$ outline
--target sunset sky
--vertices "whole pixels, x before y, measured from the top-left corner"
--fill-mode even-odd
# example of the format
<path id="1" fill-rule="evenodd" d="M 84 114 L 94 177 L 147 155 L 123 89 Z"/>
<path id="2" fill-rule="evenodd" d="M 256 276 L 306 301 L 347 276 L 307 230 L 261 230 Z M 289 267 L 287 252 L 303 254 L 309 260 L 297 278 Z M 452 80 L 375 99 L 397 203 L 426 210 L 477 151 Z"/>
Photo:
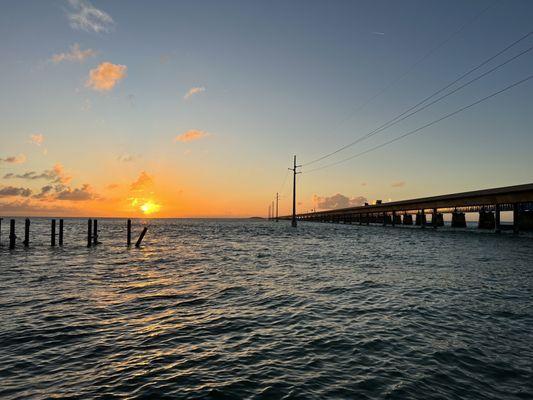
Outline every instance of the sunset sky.
<path id="1" fill-rule="evenodd" d="M 264 216 L 277 191 L 281 191 L 280 213 L 289 213 L 291 181 L 288 171 L 294 153 L 303 164 L 337 149 L 372 131 L 532 30 L 533 2 L 529 0 L 491 2 L 483 0 L 431 1 L 213 1 L 24 0 L 2 2 L 0 26 L 0 215 L 207 217 Z M 310 170 L 354 155 L 416 128 L 533 74 L 533 52 L 529 52 L 446 99 L 365 141 L 303 169 L 298 185 L 300 211 L 341 206 L 379 199 L 393 200 L 533 182 L 533 81 L 529 81 L 423 131 L 375 151 L 317 172 Z M 474 77 L 533 45 L 531 36 L 469 78 Z"/>

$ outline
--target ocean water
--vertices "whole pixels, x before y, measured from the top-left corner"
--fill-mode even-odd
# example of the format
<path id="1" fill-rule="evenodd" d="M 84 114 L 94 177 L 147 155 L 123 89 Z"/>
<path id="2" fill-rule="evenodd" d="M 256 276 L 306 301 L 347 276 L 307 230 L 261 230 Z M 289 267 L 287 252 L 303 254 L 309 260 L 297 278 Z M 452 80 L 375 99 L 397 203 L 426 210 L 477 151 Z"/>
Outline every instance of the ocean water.
<path id="1" fill-rule="evenodd" d="M 52 249 L 48 244 L 49 220 L 32 220 L 31 248 L 25 250 L 19 242 L 15 251 L 6 249 L 8 227 L 4 218 L 0 254 L 0 399 L 76 398 L 85 399 L 428 399 L 533 399 L 533 237 L 463 231 L 301 223 L 295 231 L 288 223 L 245 220 L 164 220 L 134 221 L 134 240 L 146 223 L 150 227 L 141 249 L 126 248 L 125 220 L 99 220 L 101 246 L 85 248 L 86 220 L 65 220 L 65 247 Z M 18 220 L 16 233 L 22 237 L 23 221 Z"/>

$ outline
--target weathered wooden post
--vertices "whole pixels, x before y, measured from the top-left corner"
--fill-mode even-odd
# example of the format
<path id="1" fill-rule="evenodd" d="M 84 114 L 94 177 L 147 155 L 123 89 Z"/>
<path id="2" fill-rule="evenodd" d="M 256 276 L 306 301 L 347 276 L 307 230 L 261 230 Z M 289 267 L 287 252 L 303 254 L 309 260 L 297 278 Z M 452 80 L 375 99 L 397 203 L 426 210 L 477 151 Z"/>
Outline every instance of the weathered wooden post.
<path id="1" fill-rule="evenodd" d="M 15 221 L 16 220 L 12 219 L 10 221 L 10 225 L 9 244 L 9 249 L 14 249 L 15 247 L 15 242 L 16 238 L 15 231 Z"/>
<path id="2" fill-rule="evenodd" d="M 139 248 L 144 237 L 147 231 L 147 227 L 144 227 L 144 228 L 135 245 L 135 247 Z"/>
<path id="3" fill-rule="evenodd" d="M 63 246 L 63 237 L 64 227 L 64 223 L 63 219 L 60 219 L 59 222 L 59 246 Z"/>
<path id="4" fill-rule="evenodd" d="M 23 243 L 25 247 L 28 247 L 29 245 L 30 224 L 30 222 L 29 218 L 26 218 L 25 223 L 25 234 Z"/>
<path id="5" fill-rule="evenodd" d="M 98 243 L 98 222 L 95 218 L 94 220 L 93 225 L 93 245 L 95 245 L 95 247 Z"/>
<path id="6" fill-rule="evenodd" d="M 53 219 L 51 221 L 51 246 L 54 247 L 56 246 L 56 221 L 57 220 Z"/>
<path id="7" fill-rule="evenodd" d="M 3 218 L 0 218 L 0 246 L 1 244 L 1 230 L 2 222 Z"/>
<path id="8" fill-rule="evenodd" d="M 87 247 L 91 247 L 92 243 L 92 220 L 90 219 L 88 219 L 88 223 L 87 240 Z"/>
<path id="9" fill-rule="evenodd" d="M 131 246 L 131 219 L 128 219 L 127 222 L 127 245 L 128 247 Z"/>

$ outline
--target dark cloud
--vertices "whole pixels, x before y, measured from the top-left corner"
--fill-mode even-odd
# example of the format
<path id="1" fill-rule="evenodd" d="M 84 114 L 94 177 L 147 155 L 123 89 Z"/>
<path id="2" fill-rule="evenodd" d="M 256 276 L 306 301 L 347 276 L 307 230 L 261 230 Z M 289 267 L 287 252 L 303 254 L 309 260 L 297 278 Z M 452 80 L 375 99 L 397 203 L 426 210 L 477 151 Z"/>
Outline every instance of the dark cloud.
<path id="1" fill-rule="evenodd" d="M 32 192 L 31 189 L 24 188 L 20 187 L 7 186 L 5 187 L 0 188 L 0 197 L 7 197 L 16 196 L 27 197 L 31 196 Z"/>
<path id="2" fill-rule="evenodd" d="M 351 198 L 347 196 L 338 193 L 334 195 L 329 197 L 324 197 L 316 195 L 313 196 L 313 200 L 316 205 L 316 209 L 334 209 L 351 207 L 362 206 L 366 202 L 368 202 L 367 198 L 360 196 Z"/>
<path id="3" fill-rule="evenodd" d="M 399 182 L 394 182 L 390 185 L 393 187 L 403 187 L 407 184 L 406 183 L 405 181 L 397 181 Z"/>
<path id="4" fill-rule="evenodd" d="M 56 199 L 60 200 L 79 201 L 84 201 L 96 199 L 97 197 L 92 190 L 91 186 L 87 184 L 83 184 L 81 188 L 77 188 L 73 189 L 72 188 L 68 188 L 62 191 L 57 194 Z"/>

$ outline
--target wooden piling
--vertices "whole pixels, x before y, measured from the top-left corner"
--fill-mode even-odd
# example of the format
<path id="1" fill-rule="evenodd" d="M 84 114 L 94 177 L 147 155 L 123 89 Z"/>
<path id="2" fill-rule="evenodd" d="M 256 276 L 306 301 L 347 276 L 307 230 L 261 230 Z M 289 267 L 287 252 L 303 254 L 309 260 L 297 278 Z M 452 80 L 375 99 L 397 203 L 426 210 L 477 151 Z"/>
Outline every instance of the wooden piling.
<path id="1" fill-rule="evenodd" d="M 144 227 L 144 228 L 135 245 L 135 247 L 139 248 L 144 237 L 147 231 L 147 227 Z"/>
<path id="2" fill-rule="evenodd" d="M 513 206 L 513 232 L 516 234 L 520 233 L 519 232 L 519 205 L 518 203 L 514 203 Z"/>
<path id="3" fill-rule="evenodd" d="M 25 247 L 29 247 L 29 243 L 30 227 L 30 222 L 29 218 L 26 218 L 25 223 L 25 232 L 23 244 Z"/>
<path id="4" fill-rule="evenodd" d="M 53 219 L 51 221 L 51 246 L 54 247 L 56 246 L 56 221 L 57 220 Z"/>
<path id="5" fill-rule="evenodd" d="M 93 245 L 97 245 L 98 243 L 98 221 L 95 219 L 94 218 L 93 225 Z"/>
<path id="6" fill-rule="evenodd" d="M 3 218 L 0 218 L 0 247 L 1 245 L 1 230 L 2 222 Z"/>
<path id="7" fill-rule="evenodd" d="M 127 245 L 128 247 L 131 246 L 131 219 L 128 219 L 127 222 Z"/>
<path id="8" fill-rule="evenodd" d="M 15 233 L 15 221 L 16 220 L 12 219 L 10 221 L 10 225 L 9 244 L 9 249 L 14 249 L 15 247 L 16 236 Z"/>
<path id="9" fill-rule="evenodd" d="M 91 247 L 92 243 L 92 220 L 90 219 L 88 219 L 88 223 L 87 240 L 87 247 Z"/>
<path id="10" fill-rule="evenodd" d="M 63 219 L 60 219 L 59 222 L 59 246 L 63 246 L 63 241 L 64 227 L 64 223 Z"/>

